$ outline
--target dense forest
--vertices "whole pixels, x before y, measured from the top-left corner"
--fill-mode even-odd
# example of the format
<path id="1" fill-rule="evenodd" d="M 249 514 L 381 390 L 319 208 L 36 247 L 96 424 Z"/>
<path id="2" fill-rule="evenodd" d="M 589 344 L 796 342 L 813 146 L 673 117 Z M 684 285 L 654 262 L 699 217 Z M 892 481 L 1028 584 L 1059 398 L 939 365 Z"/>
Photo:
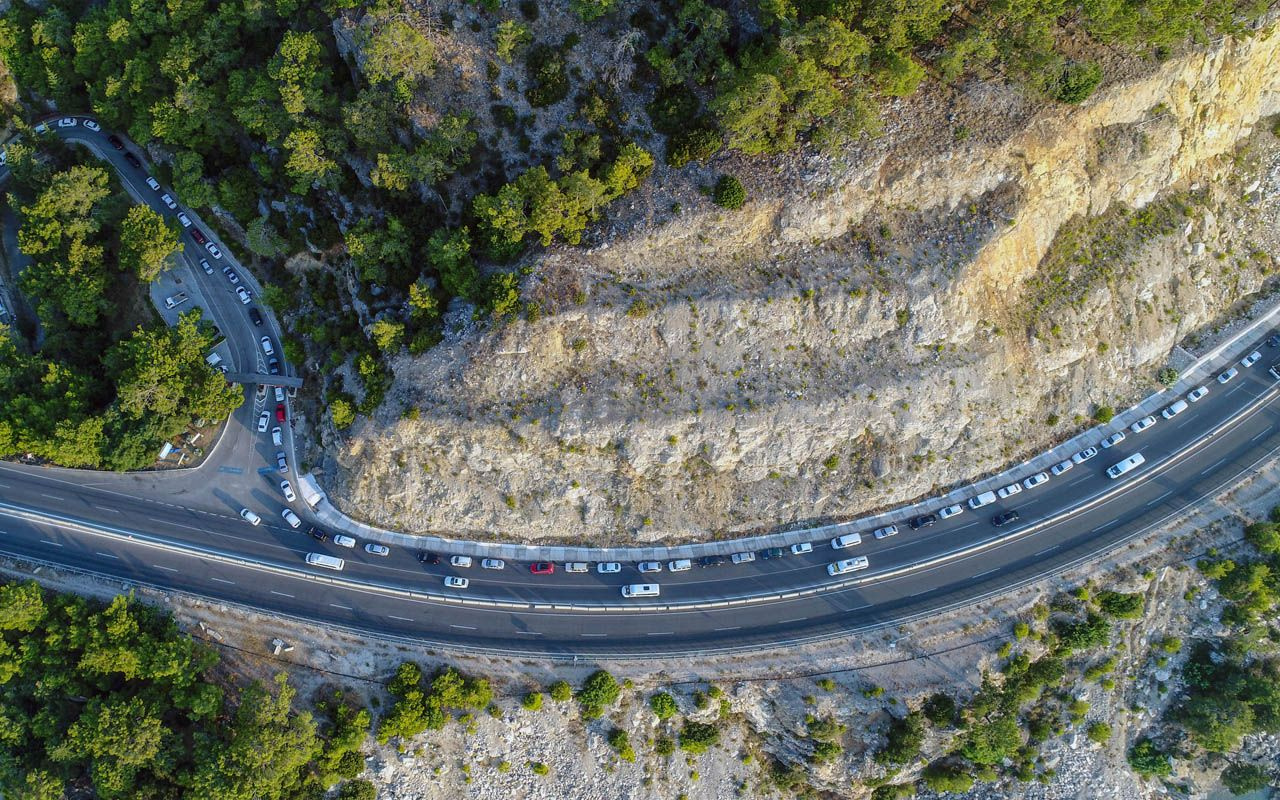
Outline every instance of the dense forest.
<path id="1" fill-rule="evenodd" d="M 146 288 L 180 248 L 176 230 L 148 207 L 132 205 L 109 170 L 87 156 L 44 136 L 33 143 L 14 143 L 7 148 L 11 176 L 8 197 L 18 218 L 18 248 L 32 261 L 19 277 L 18 286 L 35 310 L 37 321 L 25 331 L 0 326 L 0 390 L 8 400 L 0 406 L 0 454 L 32 454 L 64 465 L 136 469 L 152 464 L 162 442 L 182 432 L 194 418 L 221 419 L 242 403 L 242 395 L 203 359 L 215 340 L 214 329 L 193 310 L 176 327 L 166 327 L 150 308 Z"/>
<path id="2" fill-rule="evenodd" d="M 643 185 L 659 157 L 674 168 L 706 160 L 726 148 L 749 156 L 777 153 L 805 144 L 836 149 L 877 130 L 877 107 L 886 98 L 910 96 L 926 81 L 957 83 L 973 77 L 1013 81 L 1046 102 L 1079 103 L 1104 79 L 1102 67 L 1087 55 L 1101 44 L 1159 59 L 1189 39 L 1247 31 L 1266 9 L 1265 0 L 1058 0 L 949 4 L 934 0 L 765 0 L 744 4 L 687 0 L 647 3 L 571 0 L 566 9 L 532 0 L 413 7 L 394 0 L 180 2 L 55 0 L 38 6 L 16 1 L 0 22 L 0 54 L 27 100 L 52 100 L 65 111 L 86 111 L 163 155 L 165 175 L 187 205 L 223 209 L 246 234 L 239 238 L 277 284 L 265 299 L 289 315 L 285 355 L 328 379 L 331 415 L 340 427 L 378 407 L 389 384 L 388 355 L 423 352 L 440 341 L 442 315 L 456 297 L 483 316 L 537 315 L 541 308 L 519 296 L 522 273 L 503 268 L 534 246 L 578 242 L 612 202 Z M 492 101 L 487 109 L 465 98 L 457 52 L 461 38 L 487 37 L 480 62 Z M 583 39 L 626 43 L 627 80 L 597 71 Z M 306 249 L 339 268 L 301 276 L 272 268 L 285 256 Z M 731 208 L 742 203 L 741 185 L 725 176 L 714 198 Z M 349 362 L 360 385 L 344 388 L 334 371 Z"/>
<path id="3" fill-rule="evenodd" d="M 282 674 L 273 685 L 231 683 L 219 670 L 217 654 L 178 630 L 171 618 L 122 595 L 106 605 L 71 595 L 46 593 L 32 582 L 0 585 L 0 795 L 13 800 L 53 800 L 89 790 L 102 800 L 187 797 L 226 800 L 279 800 L 321 797 L 328 786 L 356 776 L 365 766 L 360 751 L 370 726 L 369 713 L 334 694 L 318 701 L 319 717 L 293 710 L 295 692 Z"/>

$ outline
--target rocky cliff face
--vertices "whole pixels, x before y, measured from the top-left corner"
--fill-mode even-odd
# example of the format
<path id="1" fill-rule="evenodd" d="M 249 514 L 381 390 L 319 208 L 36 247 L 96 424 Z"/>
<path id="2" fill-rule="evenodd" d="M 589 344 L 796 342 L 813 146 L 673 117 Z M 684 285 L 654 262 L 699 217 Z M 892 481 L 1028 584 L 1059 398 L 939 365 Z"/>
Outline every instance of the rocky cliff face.
<path id="1" fill-rule="evenodd" d="M 709 537 L 858 512 L 910 499 L 976 476 L 1078 428 L 1095 403 L 1118 405 L 1147 390 L 1175 344 L 1260 287 L 1280 251 L 1274 233 L 1280 147 L 1270 130 L 1253 131 L 1258 121 L 1280 112 L 1280 39 L 1273 26 L 1246 40 L 1224 40 L 1103 88 L 1082 107 L 1034 107 L 1012 90 L 983 84 L 931 93 L 888 112 L 885 136 L 837 159 L 814 156 L 786 164 L 725 165 L 743 174 L 753 198 L 738 213 L 716 209 L 687 183 L 707 176 L 662 174 L 594 249 L 543 253 L 527 290 L 542 306 L 542 316 L 476 332 L 461 309 L 449 339 L 425 357 L 398 361 L 394 388 L 379 415 L 329 439 L 317 459 L 326 485 L 343 510 L 382 526 L 466 536 L 614 543 Z"/>

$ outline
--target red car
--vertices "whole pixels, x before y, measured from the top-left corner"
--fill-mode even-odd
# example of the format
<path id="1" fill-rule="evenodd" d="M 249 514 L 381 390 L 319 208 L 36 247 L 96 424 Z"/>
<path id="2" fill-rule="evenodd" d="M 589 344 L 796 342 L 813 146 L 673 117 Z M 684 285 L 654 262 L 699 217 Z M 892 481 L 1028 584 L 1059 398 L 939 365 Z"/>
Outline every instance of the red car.
<path id="1" fill-rule="evenodd" d="M 282 403 L 277 404 L 276 411 L 276 417 L 277 421 L 282 422 L 286 421 L 286 414 L 285 405 Z"/>
<path id="2" fill-rule="evenodd" d="M 555 569 L 553 562 L 533 562 L 530 567 L 531 573 L 536 574 L 553 574 Z"/>
<path id="3" fill-rule="evenodd" d="M 189 231 L 193 239 L 199 244 L 203 245 L 207 242 L 207 238 L 203 234 L 198 228 L 190 228 Z"/>

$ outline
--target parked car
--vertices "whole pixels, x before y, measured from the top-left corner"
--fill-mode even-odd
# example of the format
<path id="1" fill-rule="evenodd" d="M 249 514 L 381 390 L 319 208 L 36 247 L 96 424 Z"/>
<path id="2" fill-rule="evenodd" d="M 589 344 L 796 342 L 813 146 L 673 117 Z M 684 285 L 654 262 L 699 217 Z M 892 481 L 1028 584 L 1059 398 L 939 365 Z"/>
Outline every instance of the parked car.
<path id="1" fill-rule="evenodd" d="M 505 568 L 505 563 L 502 559 L 486 558 L 481 560 L 481 566 L 483 569 L 496 570 L 501 570 Z"/>
<path id="2" fill-rule="evenodd" d="M 273 389 L 274 394 L 274 398 L 277 403 L 283 403 L 285 399 L 285 394 L 283 388 L 279 386 L 274 386 Z"/>
<path id="3" fill-rule="evenodd" d="M 283 451 L 278 451 L 276 454 L 276 460 L 278 471 L 287 475 L 288 469 L 286 455 Z"/>
<path id="4" fill-rule="evenodd" d="M 177 208 L 177 202 L 168 194 L 166 193 L 161 195 L 161 200 L 169 209 L 173 210 Z"/>
<path id="5" fill-rule="evenodd" d="M 638 570 L 643 574 L 648 573 L 656 573 L 662 571 L 662 563 L 655 561 L 648 561 L 644 562 L 640 562 L 637 566 Z"/>
<path id="6" fill-rule="evenodd" d="M 722 555 L 717 554 L 715 555 L 709 555 L 699 558 L 698 562 L 699 566 L 704 568 L 709 567 L 721 566 L 728 563 L 728 559 Z"/>
<path id="7" fill-rule="evenodd" d="M 1018 520 L 1020 516 L 1018 512 L 1013 510 L 1009 510 L 995 515 L 992 519 L 992 524 L 998 528 Z"/>
<path id="8" fill-rule="evenodd" d="M 274 357 L 268 358 L 268 370 L 270 375 L 281 375 L 281 370 L 280 363 L 278 359 Z"/>
<path id="9" fill-rule="evenodd" d="M 756 560 L 756 555 L 752 552 L 739 552 L 731 555 L 731 560 L 733 564 L 741 564 L 753 562 Z"/>
<path id="10" fill-rule="evenodd" d="M 101 128 L 100 124 L 93 120 L 84 120 L 84 126 L 85 128 L 95 132 L 100 132 Z"/>
<path id="11" fill-rule="evenodd" d="M 208 240 L 200 229 L 194 227 L 189 229 L 191 237 L 198 243 L 202 245 L 206 244 Z"/>
<path id="12" fill-rule="evenodd" d="M 173 309 L 188 301 L 189 297 L 185 292 L 179 292 L 176 294 L 165 298 L 164 303 L 167 309 Z"/>
<path id="13" fill-rule="evenodd" d="M 1074 464 L 1072 460 L 1068 459 L 1056 464 L 1049 469 L 1053 476 L 1058 476 L 1073 468 Z"/>
<path id="14" fill-rule="evenodd" d="M 462 589 L 468 588 L 469 582 L 466 578 L 455 576 L 446 576 L 444 579 L 444 584 L 447 588 Z"/>
<path id="15" fill-rule="evenodd" d="M 222 271 L 230 283 L 233 285 L 239 284 L 240 280 L 237 274 L 228 266 L 223 266 Z"/>
<path id="16" fill-rule="evenodd" d="M 282 510 L 281 515 L 285 522 L 295 529 L 301 525 L 301 521 L 291 509 L 286 508 Z"/>
<path id="17" fill-rule="evenodd" d="M 204 272 L 208 275 L 214 275 L 213 270 L 209 262 L 205 259 L 201 258 L 199 261 L 200 265 Z"/>
<path id="18" fill-rule="evenodd" d="M 158 181 L 152 176 L 148 176 L 145 180 L 146 185 L 154 191 L 160 191 L 161 187 Z"/>
<path id="19" fill-rule="evenodd" d="M 259 525 L 261 522 L 261 518 L 257 514 L 246 508 L 240 510 L 240 516 L 246 521 L 255 526 Z"/>
<path id="20" fill-rule="evenodd" d="M 275 351 L 272 342 L 268 336 L 262 336 L 260 340 L 260 346 L 265 355 L 273 355 Z"/>
<path id="21" fill-rule="evenodd" d="M 342 534 L 335 534 L 333 537 L 333 541 L 335 545 L 347 548 L 354 548 L 356 544 L 356 540 L 350 536 Z"/>
<path id="22" fill-rule="evenodd" d="M 884 539 L 898 534 L 898 529 L 896 525 L 888 525 L 875 530 L 873 534 L 876 539 Z"/>
<path id="23" fill-rule="evenodd" d="M 829 564 L 827 568 L 829 575 L 833 577 L 855 571 L 866 569 L 869 565 L 868 557 L 862 556 L 856 557 L 839 561 Z"/>
<path id="24" fill-rule="evenodd" d="M 1238 375 L 1238 370 L 1234 367 L 1232 367 L 1222 373 L 1217 377 L 1217 381 L 1221 384 L 1225 384 Z"/>
<path id="25" fill-rule="evenodd" d="M 770 560 L 783 557 L 785 553 L 783 549 L 778 547 L 762 549 L 758 555 L 763 560 Z"/>
<path id="26" fill-rule="evenodd" d="M 677 559 L 669 562 L 668 565 L 668 570 L 672 572 L 681 572 L 690 570 L 692 567 L 692 561 L 689 559 Z"/>
<path id="27" fill-rule="evenodd" d="M 124 149 L 124 142 L 117 136 L 113 134 L 108 136 L 108 141 L 116 151 L 120 151 Z"/>
<path id="28" fill-rule="evenodd" d="M 1098 455 L 1098 448 L 1094 447 L 1088 447 L 1072 456 L 1071 461 L 1075 464 L 1080 464 Z"/>
<path id="29" fill-rule="evenodd" d="M 1116 445 L 1125 440 L 1126 437 L 1123 431 L 1118 431 L 1100 441 L 1100 446 L 1104 449 L 1108 449 Z"/>
<path id="30" fill-rule="evenodd" d="M 286 500 L 290 502 L 296 501 L 297 497 L 289 481 L 287 480 L 281 480 L 279 486 L 281 491 Z"/>
<path id="31" fill-rule="evenodd" d="M 621 564 L 614 562 L 602 562 L 597 565 L 597 570 L 598 574 L 613 574 L 621 571 Z"/>
<path id="32" fill-rule="evenodd" d="M 1257 362 L 1261 357 L 1261 353 L 1255 350 L 1243 358 L 1240 362 L 1241 366 L 1248 368 Z"/>
<path id="33" fill-rule="evenodd" d="M 1193 403 L 1204 397 L 1208 392 L 1208 386 L 1201 386 L 1195 389 L 1194 389 L 1187 394 L 1186 398 L 1188 401 Z"/>
<path id="34" fill-rule="evenodd" d="M 259 327 L 263 326 L 263 316 L 257 307 L 251 307 L 248 312 L 250 319 L 254 326 Z"/>
<path id="35" fill-rule="evenodd" d="M 282 446 L 282 429 L 280 426 L 276 426 L 271 429 L 271 436 L 273 445 L 278 447 Z"/>
<path id="36" fill-rule="evenodd" d="M 1130 427 L 1130 431 L 1133 433 L 1139 433 L 1156 424 L 1156 419 L 1153 415 L 1149 415 L 1133 423 Z"/>
<path id="37" fill-rule="evenodd" d="M 470 568 L 473 564 L 473 560 L 470 556 L 460 555 L 455 555 L 450 557 L 449 562 L 451 566 L 458 568 Z"/>
<path id="38" fill-rule="evenodd" d="M 910 520 L 909 524 L 912 530 L 918 530 L 933 526 L 938 521 L 938 517 L 933 514 L 925 514 L 916 517 Z"/>
<path id="39" fill-rule="evenodd" d="M 270 413 L 264 410 L 259 416 L 257 427 L 258 432 L 265 432 L 268 427 L 270 419 Z"/>
<path id="40" fill-rule="evenodd" d="M 278 403 L 276 407 L 275 414 L 276 420 L 279 422 L 286 422 L 286 409 L 284 403 Z"/>
<path id="41" fill-rule="evenodd" d="M 429 551 L 421 551 L 417 553 L 417 560 L 421 563 L 432 565 L 439 565 L 441 562 L 441 557 L 436 553 Z"/>
<path id="42" fill-rule="evenodd" d="M 836 550 L 858 545 L 862 542 L 860 534 L 855 532 L 831 539 L 831 547 Z"/>
<path id="43" fill-rule="evenodd" d="M 942 519 L 947 519 L 963 512 L 964 508 L 962 504 L 955 504 L 942 509 L 938 512 L 938 516 Z"/>
<path id="44" fill-rule="evenodd" d="M 192 223 L 190 218 L 183 212 L 178 212 L 177 218 L 180 223 L 182 227 L 187 228 L 191 227 Z"/>
<path id="45" fill-rule="evenodd" d="M 367 553 L 380 556 L 387 556 L 390 552 L 388 547 L 385 545 L 377 543 L 367 543 L 364 548 Z"/>
<path id="46" fill-rule="evenodd" d="M 133 167 L 141 169 L 142 165 L 141 161 L 137 157 L 137 156 L 130 152 L 125 152 L 124 157 L 125 161 Z"/>
<path id="47" fill-rule="evenodd" d="M 571 573 L 585 573 L 589 572 L 589 564 L 586 562 L 566 562 L 564 567 L 566 572 Z"/>
<path id="48" fill-rule="evenodd" d="M 222 259 L 222 252 L 213 242 L 206 242 L 204 245 L 206 250 L 217 259 Z"/>
<path id="49" fill-rule="evenodd" d="M 807 542 L 792 544 L 790 550 L 793 555 L 801 555 L 813 552 L 813 547 L 811 543 Z"/>
<path id="50" fill-rule="evenodd" d="M 1013 483 L 997 490 L 996 495 L 1001 499 L 1006 499 L 1011 496 L 1021 492 L 1023 490 L 1021 485 L 1017 483 Z"/>
<path id="51" fill-rule="evenodd" d="M 247 305 L 251 303 L 252 297 L 249 291 L 243 286 L 236 287 L 236 293 L 242 304 Z"/>
<path id="52" fill-rule="evenodd" d="M 1171 419 L 1181 413 L 1189 407 L 1187 400 L 1179 399 L 1161 412 L 1162 416 L 1167 419 Z"/>
<path id="53" fill-rule="evenodd" d="M 555 570 L 554 563 L 543 561 L 533 562 L 530 566 L 530 570 L 531 574 L 553 574 Z"/>
<path id="54" fill-rule="evenodd" d="M 315 526 L 309 526 L 308 533 L 311 537 L 319 541 L 326 541 L 328 538 L 328 534 L 321 529 Z"/>
<path id="55" fill-rule="evenodd" d="M 60 128 L 68 128 L 77 126 L 78 120 L 72 117 L 65 117 L 58 120 L 57 125 Z"/>
<path id="56" fill-rule="evenodd" d="M 1025 489 L 1032 489 L 1048 481 L 1050 476 L 1045 471 L 1034 475 L 1030 476 L 1023 481 L 1022 484 Z"/>

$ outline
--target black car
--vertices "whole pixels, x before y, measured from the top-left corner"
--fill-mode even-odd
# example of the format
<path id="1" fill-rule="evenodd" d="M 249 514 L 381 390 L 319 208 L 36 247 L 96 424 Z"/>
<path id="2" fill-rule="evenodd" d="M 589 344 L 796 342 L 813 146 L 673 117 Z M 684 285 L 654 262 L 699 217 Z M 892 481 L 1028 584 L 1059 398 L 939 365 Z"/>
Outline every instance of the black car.
<path id="1" fill-rule="evenodd" d="M 311 525 L 308 530 L 309 535 L 319 541 L 326 541 L 328 538 L 328 534 L 321 529 Z"/>
<path id="2" fill-rule="evenodd" d="M 720 566 L 728 563 L 728 559 L 722 555 L 710 555 L 699 558 L 698 562 L 700 567 L 707 567 Z"/>
<path id="3" fill-rule="evenodd" d="M 269 373 L 272 375 L 281 375 L 280 361 L 276 358 L 273 357 L 269 359 L 268 365 Z"/>
<path id="4" fill-rule="evenodd" d="M 261 327 L 263 324 L 263 318 L 259 310 L 255 307 L 251 307 L 249 310 L 249 316 L 254 326 Z"/>
<path id="5" fill-rule="evenodd" d="M 439 565 L 441 562 L 441 558 L 438 554 L 428 551 L 421 551 L 417 553 L 417 558 L 420 563 L 432 565 Z"/>
<path id="6" fill-rule="evenodd" d="M 121 139 L 113 134 L 108 136 L 108 142 L 112 145 L 115 150 L 120 151 L 124 150 L 124 145 Z"/>
<path id="7" fill-rule="evenodd" d="M 762 560 L 769 560 L 784 557 L 784 552 L 782 548 L 773 547 L 775 548 L 769 548 L 759 551 L 759 555 Z"/>
<path id="8" fill-rule="evenodd" d="M 1280 346 L 1280 334 L 1274 334 L 1265 342 L 1269 347 L 1273 347 Z"/>
<path id="9" fill-rule="evenodd" d="M 926 514 L 914 518 L 908 523 L 913 530 L 918 530 L 932 526 L 937 522 L 937 517 L 933 514 Z"/>
<path id="10" fill-rule="evenodd" d="M 126 151 L 124 158 L 130 165 L 136 168 L 141 168 L 142 164 L 138 157 L 132 153 Z"/>
<path id="11" fill-rule="evenodd" d="M 992 519 L 992 524 L 997 527 L 1003 526 L 1018 520 L 1020 516 L 1018 512 L 1013 510 L 1009 510 L 996 515 Z"/>

